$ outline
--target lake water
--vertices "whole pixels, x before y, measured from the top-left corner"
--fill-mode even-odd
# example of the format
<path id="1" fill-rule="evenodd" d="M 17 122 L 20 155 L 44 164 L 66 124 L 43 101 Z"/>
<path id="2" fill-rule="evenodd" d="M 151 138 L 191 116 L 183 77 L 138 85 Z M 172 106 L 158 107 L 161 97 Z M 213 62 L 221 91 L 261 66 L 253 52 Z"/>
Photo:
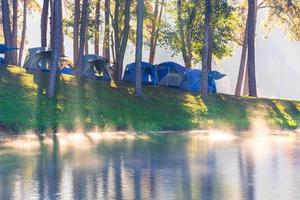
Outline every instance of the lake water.
<path id="1" fill-rule="evenodd" d="M 92 137 L 87 136 L 62 138 L 51 141 L 46 141 L 42 144 L 32 139 L 15 142 L 11 145 L 0 146 L 0 200 L 19 199 L 101 199 L 168 199 L 238 200 L 243 199 L 250 200 L 254 199 L 265 200 L 300 200 L 300 141 L 288 136 L 247 137 L 239 138 L 228 136 L 209 137 L 194 134 L 188 137 L 183 135 L 158 136 L 151 139 L 107 139 L 95 141 Z"/>

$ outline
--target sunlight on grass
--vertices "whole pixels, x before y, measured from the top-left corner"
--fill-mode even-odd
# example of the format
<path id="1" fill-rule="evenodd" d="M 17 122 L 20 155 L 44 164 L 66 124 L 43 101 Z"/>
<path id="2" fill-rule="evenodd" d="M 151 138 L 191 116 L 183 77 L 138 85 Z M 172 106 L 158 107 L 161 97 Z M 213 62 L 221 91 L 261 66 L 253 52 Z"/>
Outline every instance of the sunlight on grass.
<path id="1" fill-rule="evenodd" d="M 110 86 L 113 88 L 117 88 L 117 84 L 112 80 L 110 83 Z"/>
<path id="2" fill-rule="evenodd" d="M 135 94 L 135 89 L 131 87 L 128 87 L 127 89 L 128 93 L 132 95 Z"/>
<path id="3" fill-rule="evenodd" d="M 285 106 L 279 101 L 273 100 L 274 103 L 285 119 L 288 125 L 292 127 L 297 127 L 297 123 L 290 114 L 287 113 L 286 110 Z"/>
<path id="4" fill-rule="evenodd" d="M 71 75 L 63 74 L 64 75 L 60 75 L 59 78 L 61 80 L 67 82 L 72 82 L 76 80 L 76 76 L 75 75 Z"/>
<path id="5" fill-rule="evenodd" d="M 11 66 L 11 65 L 7 67 L 7 70 L 12 74 L 19 74 L 20 76 L 20 74 L 24 75 L 26 72 L 27 71 L 23 68 L 16 66 Z"/>
<path id="6" fill-rule="evenodd" d="M 202 113 L 206 113 L 208 112 L 208 108 L 207 107 L 203 101 L 201 97 L 197 96 L 198 97 L 189 94 L 185 94 L 184 97 L 184 101 L 183 105 L 186 106 L 189 111 L 194 112 L 198 112 L 200 111 Z"/>
<path id="7" fill-rule="evenodd" d="M 300 112 L 300 103 L 298 103 L 294 102 L 294 104 L 298 112 Z"/>

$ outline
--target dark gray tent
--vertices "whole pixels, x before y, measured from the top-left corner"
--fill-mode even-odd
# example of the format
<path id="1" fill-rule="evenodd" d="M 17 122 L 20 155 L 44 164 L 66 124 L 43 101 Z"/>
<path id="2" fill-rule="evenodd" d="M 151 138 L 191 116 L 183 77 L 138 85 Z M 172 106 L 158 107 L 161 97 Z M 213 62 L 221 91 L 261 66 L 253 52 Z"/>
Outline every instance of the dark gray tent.
<path id="1" fill-rule="evenodd" d="M 52 49 L 43 47 L 38 47 L 36 48 L 32 48 L 28 49 L 28 53 L 25 60 L 23 67 L 29 71 L 29 72 L 44 71 L 49 71 L 52 64 Z"/>
<path id="2" fill-rule="evenodd" d="M 52 64 L 52 53 L 53 53 L 52 49 L 43 47 L 38 47 L 36 48 L 32 48 L 28 50 L 28 54 L 26 57 L 23 67 L 29 72 L 37 72 L 39 71 L 46 72 L 50 71 L 50 68 Z M 66 57 L 62 56 L 60 60 L 60 66 L 57 72 L 59 74 L 74 74 L 75 72 L 72 61 L 68 60 Z"/>
<path id="3" fill-rule="evenodd" d="M 87 77 L 88 78 L 102 80 L 110 80 L 112 79 L 111 76 L 109 69 L 109 64 L 108 60 L 95 54 L 87 54 L 89 55 L 85 55 L 83 59 L 83 76 Z"/>

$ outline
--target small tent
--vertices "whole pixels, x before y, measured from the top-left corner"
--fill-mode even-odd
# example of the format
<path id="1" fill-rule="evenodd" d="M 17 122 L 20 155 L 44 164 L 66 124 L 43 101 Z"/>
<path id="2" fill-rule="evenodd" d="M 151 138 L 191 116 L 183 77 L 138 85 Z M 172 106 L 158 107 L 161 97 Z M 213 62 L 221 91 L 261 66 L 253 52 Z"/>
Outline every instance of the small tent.
<path id="1" fill-rule="evenodd" d="M 33 48 L 29 49 L 23 66 L 27 71 L 32 72 L 42 71 L 43 72 L 49 72 L 52 64 L 52 53 L 53 53 L 52 49 L 43 47 L 36 47 L 38 48 Z M 60 62 L 60 66 L 58 70 L 57 71 L 58 74 L 74 74 L 75 72 L 72 62 L 65 58 L 65 56 L 62 56 Z"/>
<path id="2" fill-rule="evenodd" d="M 188 69 L 174 62 L 165 62 L 158 65 L 157 68 L 158 83 L 159 85 L 175 87 L 179 87 L 181 83 L 185 73 L 187 70 Z"/>
<path id="3" fill-rule="evenodd" d="M 87 77 L 88 78 L 100 80 L 111 80 L 112 78 L 109 69 L 109 64 L 108 60 L 95 54 L 87 54 L 89 55 L 84 55 L 83 60 L 83 76 Z"/>
<path id="4" fill-rule="evenodd" d="M 35 48 L 32 48 L 28 49 L 28 53 L 25 59 L 24 65 L 23 66 L 26 70 L 30 72 L 45 71 L 49 71 L 52 64 L 52 49 L 44 47 L 39 47 Z"/>
<path id="5" fill-rule="evenodd" d="M 156 71 L 156 66 L 146 62 L 142 62 L 142 83 L 145 84 L 154 84 L 156 85 L 158 81 Z M 136 70 L 136 63 L 131 63 L 126 66 L 126 68 L 124 72 L 123 79 L 121 80 L 128 82 L 135 83 L 136 79 L 135 68 Z"/>
<path id="6" fill-rule="evenodd" d="M 193 69 L 186 72 L 181 83 L 180 88 L 180 89 L 189 91 L 194 92 L 200 92 L 201 88 L 202 71 L 197 69 Z M 216 93 L 217 91 L 215 80 L 218 80 L 224 77 L 225 75 L 217 71 L 209 71 L 208 76 L 208 92 L 211 93 Z"/>

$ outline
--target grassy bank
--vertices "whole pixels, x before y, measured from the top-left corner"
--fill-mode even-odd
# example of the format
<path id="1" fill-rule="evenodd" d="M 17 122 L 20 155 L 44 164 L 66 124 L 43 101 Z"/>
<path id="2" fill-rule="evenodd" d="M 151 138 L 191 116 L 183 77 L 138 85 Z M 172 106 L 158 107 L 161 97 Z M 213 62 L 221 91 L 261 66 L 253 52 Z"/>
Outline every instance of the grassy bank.
<path id="1" fill-rule="evenodd" d="M 125 130 L 144 131 L 201 129 L 227 127 L 234 129 L 249 129 L 253 118 L 262 117 L 269 125 L 277 128 L 296 129 L 300 124 L 300 102 L 268 99 L 242 98 L 221 94 L 209 96 L 203 101 L 200 96 L 169 88 L 147 86 L 143 88 L 144 97 L 140 98 L 134 96 L 134 90 L 132 85 L 123 85 L 119 86 L 106 82 L 87 80 L 79 82 L 72 76 L 60 76 L 57 85 L 57 97 L 49 100 L 45 95 L 45 90 L 47 83 L 47 74 L 33 75 L 26 73 L 24 69 L 12 66 L 7 68 L 0 67 L 0 130 L 7 132 L 23 132 L 27 130 L 42 132 L 60 129 L 71 131 L 78 129 L 87 130 Z"/>

